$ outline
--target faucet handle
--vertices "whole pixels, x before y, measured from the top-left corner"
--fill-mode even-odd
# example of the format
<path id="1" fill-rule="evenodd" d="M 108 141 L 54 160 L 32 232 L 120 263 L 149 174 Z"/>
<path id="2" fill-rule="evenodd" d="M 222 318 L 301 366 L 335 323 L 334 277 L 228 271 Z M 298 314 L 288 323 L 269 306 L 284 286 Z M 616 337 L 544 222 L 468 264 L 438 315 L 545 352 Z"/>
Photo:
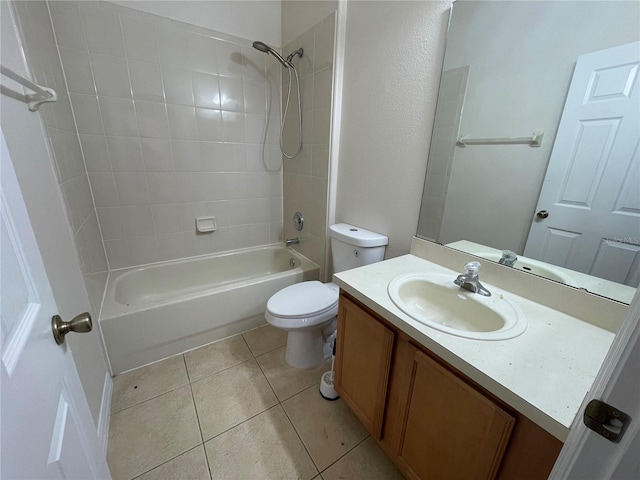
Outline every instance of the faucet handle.
<path id="1" fill-rule="evenodd" d="M 473 261 L 468 263 L 464 266 L 465 274 L 471 277 L 475 277 L 478 275 L 481 265 L 478 261 Z"/>

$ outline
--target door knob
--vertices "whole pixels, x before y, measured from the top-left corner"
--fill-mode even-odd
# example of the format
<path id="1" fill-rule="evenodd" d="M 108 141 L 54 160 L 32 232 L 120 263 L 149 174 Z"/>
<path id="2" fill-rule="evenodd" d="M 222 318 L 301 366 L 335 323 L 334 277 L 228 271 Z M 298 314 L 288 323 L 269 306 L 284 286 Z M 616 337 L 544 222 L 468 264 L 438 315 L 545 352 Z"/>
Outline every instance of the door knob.
<path id="1" fill-rule="evenodd" d="M 68 322 L 63 321 L 59 315 L 54 315 L 52 318 L 52 327 L 54 339 L 59 346 L 64 342 L 64 337 L 67 333 L 72 332 L 84 333 L 92 331 L 92 322 L 91 315 L 87 312 L 78 315 Z"/>
<path id="2" fill-rule="evenodd" d="M 541 210 L 537 212 L 536 215 L 538 218 L 543 219 L 547 218 L 549 216 L 549 212 L 545 210 Z"/>

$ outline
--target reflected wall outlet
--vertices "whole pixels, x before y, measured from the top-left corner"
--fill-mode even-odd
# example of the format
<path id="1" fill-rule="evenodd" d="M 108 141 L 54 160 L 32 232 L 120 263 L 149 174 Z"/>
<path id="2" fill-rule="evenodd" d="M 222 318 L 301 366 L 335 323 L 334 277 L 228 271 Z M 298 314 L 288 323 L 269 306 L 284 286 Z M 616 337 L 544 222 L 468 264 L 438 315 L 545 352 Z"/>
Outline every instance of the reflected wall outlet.
<path id="1" fill-rule="evenodd" d="M 209 217 L 196 217 L 196 232 L 207 233 L 215 231 L 217 228 L 216 219 L 214 215 Z"/>

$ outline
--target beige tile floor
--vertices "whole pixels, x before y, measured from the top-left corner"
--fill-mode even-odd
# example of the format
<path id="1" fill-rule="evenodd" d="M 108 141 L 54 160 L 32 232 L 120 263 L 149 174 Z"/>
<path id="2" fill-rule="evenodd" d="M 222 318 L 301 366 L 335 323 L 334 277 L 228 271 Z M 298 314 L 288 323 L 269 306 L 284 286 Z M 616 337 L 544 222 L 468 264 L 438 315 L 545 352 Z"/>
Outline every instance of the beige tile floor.
<path id="1" fill-rule="evenodd" d="M 402 479 L 401 475 L 341 400 L 330 402 L 321 398 L 318 392 L 320 374 L 330 368 L 329 362 L 311 371 L 290 368 L 284 361 L 286 334 L 270 326 L 264 326 L 253 330 L 115 377 L 109 438 L 108 459 L 113 479 L 168 480 L 262 479 L 349 480 Z"/>

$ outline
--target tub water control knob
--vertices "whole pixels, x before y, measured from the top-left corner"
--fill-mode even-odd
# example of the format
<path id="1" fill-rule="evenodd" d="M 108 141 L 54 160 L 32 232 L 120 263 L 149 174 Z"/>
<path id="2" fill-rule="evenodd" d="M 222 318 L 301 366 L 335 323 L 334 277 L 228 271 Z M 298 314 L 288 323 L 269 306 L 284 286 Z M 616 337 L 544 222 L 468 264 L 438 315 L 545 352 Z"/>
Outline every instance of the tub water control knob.
<path id="1" fill-rule="evenodd" d="M 294 227 L 296 231 L 300 231 L 303 229 L 304 221 L 303 217 L 301 213 L 302 212 L 295 212 L 293 216 L 293 221 Z"/>
<path id="2" fill-rule="evenodd" d="M 91 315 L 87 312 L 81 313 L 83 314 L 78 315 L 68 322 L 63 321 L 59 315 L 52 316 L 52 327 L 54 339 L 59 346 L 64 342 L 64 338 L 67 333 L 72 332 L 84 333 L 92 331 L 92 322 Z"/>

